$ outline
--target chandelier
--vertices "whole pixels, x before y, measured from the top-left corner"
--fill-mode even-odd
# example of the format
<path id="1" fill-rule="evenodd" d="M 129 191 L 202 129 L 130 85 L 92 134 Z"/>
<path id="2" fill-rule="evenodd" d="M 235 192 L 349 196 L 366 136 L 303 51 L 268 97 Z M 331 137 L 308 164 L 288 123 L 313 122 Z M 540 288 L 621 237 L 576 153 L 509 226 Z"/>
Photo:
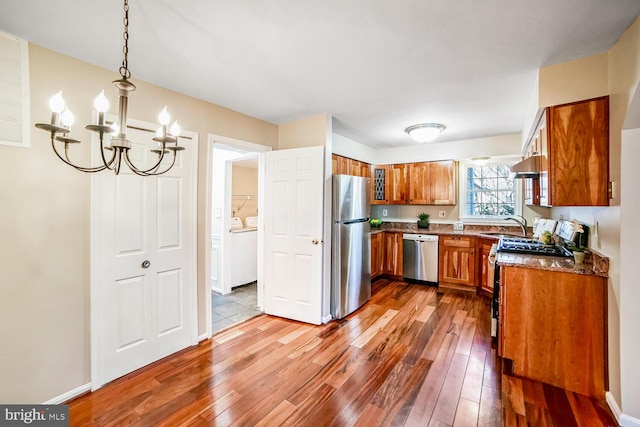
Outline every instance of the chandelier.
<path id="1" fill-rule="evenodd" d="M 142 169 L 134 165 L 128 155 L 133 143 L 127 140 L 127 117 L 128 93 L 137 89 L 130 81 L 131 73 L 128 67 L 128 41 L 129 7 L 128 0 L 124 0 L 124 44 L 123 48 L 124 58 L 119 71 L 121 78 L 112 82 L 119 92 L 119 100 L 117 122 L 110 125 L 105 122 L 105 114 L 110 106 L 103 90 L 95 100 L 94 105 L 97 112 L 97 123 L 84 126 L 88 130 L 99 134 L 101 164 L 97 166 L 85 167 L 74 164 L 69 157 L 69 145 L 82 142 L 75 139 L 69 138 L 70 128 L 75 119 L 71 111 L 67 108 L 60 91 L 49 100 L 49 106 L 52 112 L 50 123 L 36 123 L 36 128 L 41 129 L 50 133 L 52 147 L 56 155 L 65 163 L 80 171 L 89 173 L 98 172 L 106 169 L 113 170 L 118 176 L 123 162 L 137 175 L 146 176 L 163 174 L 172 168 L 175 163 L 178 151 L 185 150 L 178 143 L 180 128 L 176 122 L 169 128 L 170 118 L 165 106 L 159 116 L 160 127 L 153 138 L 158 144 L 158 149 L 150 150 L 158 156 L 156 163 L 147 169 Z M 168 152 L 173 152 L 171 164 L 160 169 L 165 156 Z M 105 146 L 105 135 L 110 135 L 110 146 Z M 61 154 L 59 147 L 64 147 Z"/>

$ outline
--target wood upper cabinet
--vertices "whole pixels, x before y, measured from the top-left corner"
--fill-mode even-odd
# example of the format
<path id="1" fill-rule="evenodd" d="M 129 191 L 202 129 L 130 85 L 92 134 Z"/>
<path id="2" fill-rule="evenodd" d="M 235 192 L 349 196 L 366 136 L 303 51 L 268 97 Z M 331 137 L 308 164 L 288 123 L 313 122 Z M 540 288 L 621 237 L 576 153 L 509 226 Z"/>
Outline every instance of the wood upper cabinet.
<path id="1" fill-rule="evenodd" d="M 606 347 L 606 302 L 607 278 L 562 272 L 502 266 L 501 270 L 499 345 L 499 355 L 513 361 L 513 370 L 515 374 L 598 399 L 604 399 L 605 391 Z"/>
<path id="2" fill-rule="evenodd" d="M 332 154 L 332 174 L 342 174 L 365 177 L 370 177 L 370 166 L 368 163 L 349 158 L 335 154 Z"/>
<path id="3" fill-rule="evenodd" d="M 425 205 L 430 203 L 430 162 L 421 162 L 419 163 L 411 163 L 409 166 L 409 204 L 421 204 Z"/>
<path id="4" fill-rule="evenodd" d="M 371 204 L 389 204 L 389 165 L 371 165 L 371 171 L 370 175 L 371 181 Z"/>
<path id="5" fill-rule="evenodd" d="M 365 162 L 359 162 L 360 172 L 358 176 L 370 178 L 371 176 L 371 171 L 370 164 L 369 164 Z"/>
<path id="6" fill-rule="evenodd" d="M 456 165 L 453 160 L 446 161 L 430 162 L 430 177 L 431 181 L 430 186 L 430 204 L 435 205 L 456 205 L 456 186 L 455 173 Z"/>
<path id="7" fill-rule="evenodd" d="M 351 173 L 351 167 L 350 160 L 352 160 L 345 157 L 339 156 L 338 157 L 338 172 L 339 174 L 343 174 L 350 175 Z"/>
<path id="8" fill-rule="evenodd" d="M 609 97 L 602 97 L 589 100 L 546 108 L 538 124 L 537 130 L 542 158 L 540 178 L 540 206 L 609 206 Z"/>
<path id="9" fill-rule="evenodd" d="M 403 272 L 403 246 L 402 233 L 388 232 L 384 232 L 384 252 L 383 273 L 395 276 L 402 276 Z"/>
<path id="10" fill-rule="evenodd" d="M 370 254 L 371 258 L 371 278 L 375 278 L 383 273 L 384 251 L 384 232 L 378 232 L 380 233 L 371 234 L 371 250 Z"/>
<path id="11" fill-rule="evenodd" d="M 456 205 L 456 186 L 455 173 L 456 169 L 454 160 L 431 162 L 411 163 L 409 166 L 409 204 L 436 205 Z"/>
<path id="12" fill-rule="evenodd" d="M 441 285 L 458 285 L 473 287 L 475 286 L 475 269 L 476 265 L 475 252 L 475 237 L 471 236 L 441 236 L 439 243 L 439 281 Z"/>
<path id="13" fill-rule="evenodd" d="M 476 266 L 477 286 L 481 289 L 493 294 L 494 282 L 494 267 L 490 264 L 489 257 L 490 251 L 493 244 L 498 243 L 499 240 L 487 238 L 476 237 L 476 254 L 477 262 Z"/>
<path id="14" fill-rule="evenodd" d="M 352 159 L 349 159 L 349 174 L 351 175 L 363 177 L 370 177 L 370 166 L 368 163 Z"/>
<path id="15" fill-rule="evenodd" d="M 389 166 L 389 183 L 388 187 L 389 191 L 389 204 L 406 204 L 408 201 L 408 172 L 409 168 L 407 164 L 394 164 Z"/>

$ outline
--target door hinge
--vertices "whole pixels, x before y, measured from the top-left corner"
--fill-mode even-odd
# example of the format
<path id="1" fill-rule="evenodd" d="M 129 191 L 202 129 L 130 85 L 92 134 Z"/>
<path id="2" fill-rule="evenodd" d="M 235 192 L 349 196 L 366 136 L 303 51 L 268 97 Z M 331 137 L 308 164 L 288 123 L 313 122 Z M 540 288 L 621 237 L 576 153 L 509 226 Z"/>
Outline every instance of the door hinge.
<path id="1" fill-rule="evenodd" d="M 613 199 L 614 198 L 613 193 L 613 182 L 608 182 L 608 188 L 607 186 L 608 192 L 608 197 L 609 199 Z"/>

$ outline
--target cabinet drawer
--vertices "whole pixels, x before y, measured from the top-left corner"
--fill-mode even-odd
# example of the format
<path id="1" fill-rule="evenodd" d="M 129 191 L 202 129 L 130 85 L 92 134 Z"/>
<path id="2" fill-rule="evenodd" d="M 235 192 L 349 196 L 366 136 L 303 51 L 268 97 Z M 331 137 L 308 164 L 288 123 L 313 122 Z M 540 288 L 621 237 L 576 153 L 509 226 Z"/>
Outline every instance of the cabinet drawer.
<path id="1" fill-rule="evenodd" d="M 473 247 L 473 237 L 459 236 L 448 236 L 442 237 L 440 241 L 443 246 L 455 247 L 460 248 L 469 248 Z"/>

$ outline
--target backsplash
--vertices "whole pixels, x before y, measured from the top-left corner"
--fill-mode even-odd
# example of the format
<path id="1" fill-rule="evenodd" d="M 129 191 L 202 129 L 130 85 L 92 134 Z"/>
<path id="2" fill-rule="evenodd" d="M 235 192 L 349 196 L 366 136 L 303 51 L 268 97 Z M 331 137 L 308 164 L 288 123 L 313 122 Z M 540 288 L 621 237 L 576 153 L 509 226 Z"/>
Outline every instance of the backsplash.
<path id="1" fill-rule="evenodd" d="M 427 235 L 430 232 L 454 232 L 454 223 L 430 223 L 429 228 L 425 229 L 418 229 L 417 225 L 417 221 L 413 222 L 397 221 L 392 221 L 388 222 L 384 222 L 379 229 L 384 230 L 422 232 Z M 507 225 L 503 226 L 495 225 L 464 225 L 464 232 L 489 232 L 496 233 L 521 234 L 521 228 L 517 226 L 511 226 Z M 531 235 L 533 230 L 529 226 L 526 234 Z"/>

